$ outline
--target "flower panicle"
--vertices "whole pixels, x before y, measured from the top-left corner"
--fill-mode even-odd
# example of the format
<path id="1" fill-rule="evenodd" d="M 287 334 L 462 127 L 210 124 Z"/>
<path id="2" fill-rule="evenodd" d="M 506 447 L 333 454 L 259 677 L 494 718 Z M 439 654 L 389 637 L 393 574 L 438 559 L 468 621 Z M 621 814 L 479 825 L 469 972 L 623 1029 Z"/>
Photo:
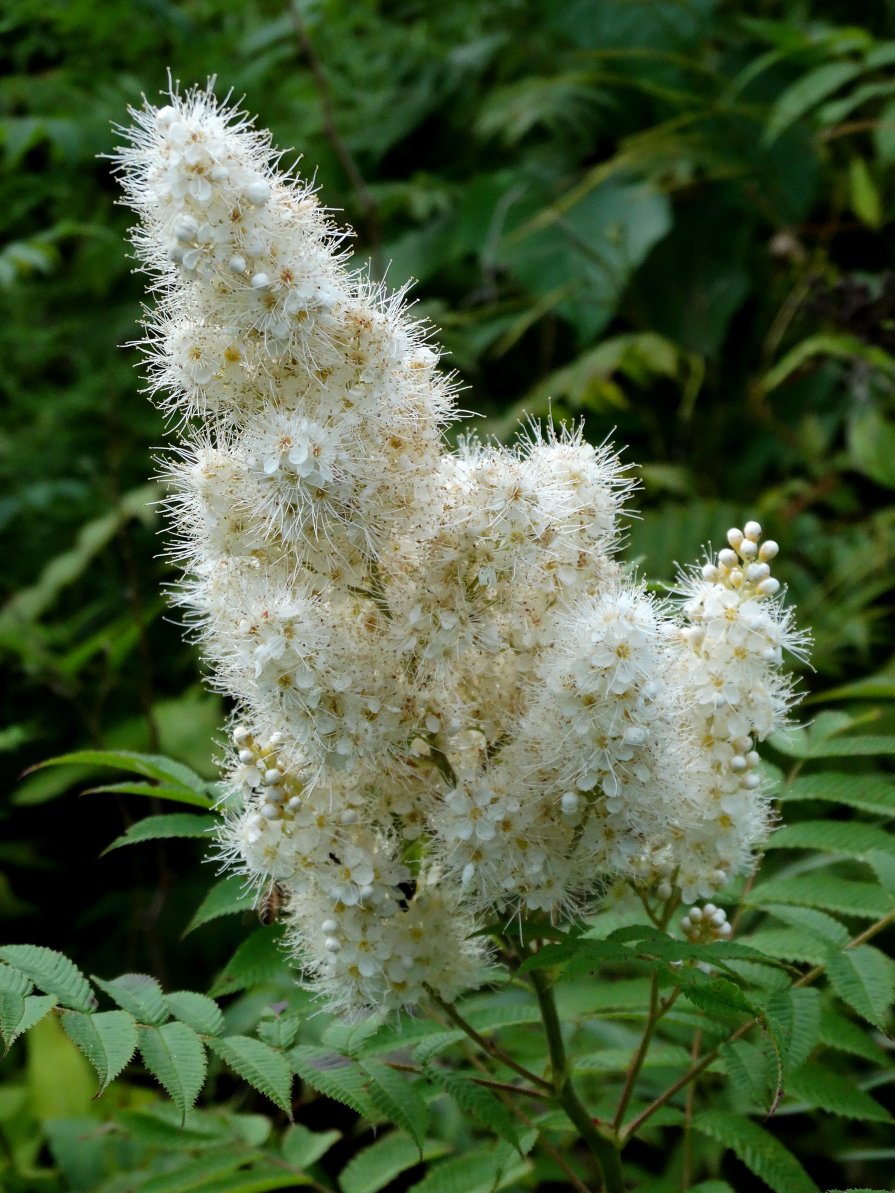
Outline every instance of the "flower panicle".
<path id="1" fill-rule="evenodd" d="M 589 445 L 581 428 L 531 422 L 509 449 L 467 434 L 449 451 L 442 433 L 456 415 L 456 381 L 442 371 L 428 329 L 409 316 L 403 291 L 393 295 L 351 266 L 345 238 L 303 179 L 283 171 L 270 137 L 208 85 L 136 110 L 116 161 L 126 197 L 140 218 L 132 243 L 156 297 L 142 344 L 150 394 L 169 416 L 177 441 L 162 465 L 173 559 L 184 576 L 175 593 L 217 688 L 234 703 L 220 857 L 257 887 L 279 885 L 293 955 L 330 1005 L 350 1014 L 412 1006 L 432 991 L 447 1001 L 478 981 L 488 954 L 479 929 L 485 918 L 546 914 L 557 921 L 582 914 L 618 880 L 663 900 L 677 890 L 687 903 L 715 898 L 730 878 L 749 869 L 771 823 L 756 747 L 784 718 L 795 697 L 781 666 L 785 651 L 803 659 L 808 645 L 769 570 L 778 549 L 753 521 L 731 532 L 717 558 L 683 578 L 678 602 L 658 602 L 618 562 L 623 512 L 634 482 L 610 447 Z"/>

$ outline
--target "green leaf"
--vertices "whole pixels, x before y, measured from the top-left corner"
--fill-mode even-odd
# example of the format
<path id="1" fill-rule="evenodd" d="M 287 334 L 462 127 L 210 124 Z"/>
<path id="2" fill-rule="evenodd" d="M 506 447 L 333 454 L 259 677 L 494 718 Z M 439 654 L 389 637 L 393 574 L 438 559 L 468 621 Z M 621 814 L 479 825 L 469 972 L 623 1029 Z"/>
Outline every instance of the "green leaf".
<path id="1" fill-rule="evenodd" d="M 154 1075 L 175 1103 L 185 1123 L 188 1110 L 193 1106 L 204 1083 L 207 1065 L 205 1049 L 197 1034 L 184 1023 L 173 1021 L 158 1027 L 141 1027 L 139 1038 L 140 1052 L 147 1069 Z"/>
<path id="2" fill-rule="evenodd" d="M 752 933 L 749 938 L 755 947 L 771 957 L 790 962 L 804 962 L 813 965 L 825 963 L 829 953 L 829 948 L 815 936 L 792 929 L 782 929 L 768 928 Z"/>
<path id="3" fill-rule="evenodd" d="M 866 1121 L 891 1122 L 891 1117 L 886 1110 L 867 1093 L 856 1085 L 852 1078 L 847 1078 L 819 1064 L 807 1064 L 790 1076 L 787 1085 L 787 1094 L 799 1101 L 807 1103 L 811 1107 L 844 1117 Z"/>
<path id="4" fill-rule="evenodd" d="M 37 770 L 52 766 L 77 765 L 95 767 L 106 767 L 139 774 L 156 781 L 165 787 L 184 789 L 184 794 L 191 793 L 195 798 L 191 801 L 200 806 L 211 807 L 213 803 L 206 793 L 206 781 L 185 765 L 163 756 L 124 750 L 113 751 L 83 750 L 55 757 L 40 763 L 32 769 Z"/>
<path id="5" fill-rule="evenodd" d="M 306 1170 L 325 1154 L 342 1136 L 340 1131 L 332 1130 L 321 1132 L 313 1132 L 301 1124 L 293 1124 L 287 1129 L 282 1138 L 281 1145 L 282 1156 L 291 1167 L 300 1170 Z"/>
<path id="6" fill-rule="evenodd" d="M 283 931 L 282 924 L 273 924 L 258 929 L 241 944 L 216 980 L 209 992 L 212 997 L 219 997 L 271 980 L 282 973 L 286 965 L 286 959 L 280 947 Z"/>
<path id="7" fill-rule="evenodd" d="M 305 1082 L 318 1092 L 347 1106 L 369 1121 L 376 1118 L 376 1111 L 369 1097 L 366 1075 L 355 1064 L 346 1062 L 344 1058 L 327 1050 L 307 1045 L 300 1045 L 291 1049 L 287 1055 L 294 1072 Z"/>
<path id="8" fill-rule="evenodd" d="M 765 849 L 809 849 L 835 853 L 851 858 L 862 859 L 872 850 L 876 849 L 895 854 L 895 836 L 876 826 L 857 821 L 830 821 L 808 820 L 785 825 L 773 833 L 766 845 Z"/>
<path id="9" fill-rule="evenodd" d="M 704 980 L 705 976 L 697 970 L 690 972 L 683 993 L 686 998 L 711 1018 L 718 1018 L 723 1020 L 738 1019 L 746 1015 L 756 1015 L 756 1008 L 735 984 L 723 978 L 715 978 Z M 694 979 L 691 984 L 690 978 Z"/>
<path id="10" fill-rule="evenodd" d="M 748 896 L 746 902 L 752 907 L 762 907 L 766 904 L 789 904 L 820 908 L 842 914 L 877 920 L 895 907 L 895 899 L 875 883 L 848 880 L 829 875 L 824 871 L 815 871 L 792 878 L 776 878 L 758 884 Z"/>
<path id="11" fill-rule="evenodd" d="M 848 422 L 848 445 L 852 466 L 882 486 L 895 489 L 895 425 L 878 410 L 864 407 L 853 414 Z M 852 189 L 852 203 L 857 216 L 872 227 L 878 227 L 883 217 L 879 193 L 864 162 L 860 159 L 854 159 L 850 173 Z"/>
<path id="12" fill-rule="evenodd" d="M 426 1077 L 447 1094 L 465 1111 L 495 1134 L 515 1147 L 519 1147 L 519 1134 L 515 1122 L 506 1108 L 490 1091 L 466 1077 L 452 1071 L 432 1066 L 426 1070 Z"/>
<path id="13" fill-rule="evenodd" d="M 113 784 L 98 785 L 86 789 L 82 794 L 132 794 L 206 809 L 213 806 L 212 801 L 206 796 L 201 795 L 190 788 L 150 783 L 130 782 L 122 782 Z"/>
<path id="14" fill-rule="evenodd" d="M 191 991 L 176 991 L 163 996 L 168 1010 L 173 1017 L 185 1023 L 200 1035 L 217 1035 L 224 1029 L 224 1016 L 217 1003 L 206 995 Z"/>
<path id="15" fill-rule="evenodd" d="M 247 884 L 244 876 L 232 874 L 211 886 L 183 933 L 184 937 L 200 926 L 217 918 L 252 910 L 257 900 L 257 890 Z"/>
<path id="16" fill-rule="evenodd" d="M 382 1026 L 381 1020 L 372 1016 L 356 1023 L 335 1021 L 327 1026 L 321 1037 L 321 1041 L 325 1046 L 350 1057 L 355 1058 L 362 1052 L 364 1043 L 377 1033 Z"/>
<path id="17" fill-rule="evenodd" d="M 704 1111 L 694 1116 L 693 1127 L 731 1149 L 744 1164 L 776 1193 L 819 1193 L 818 1189 L 797 1160 L 776 1138 L 750 1120 L 726 1111 Z"/>
<path id="18" fill-rule="evenodd" d="M 420 1088 L 406 1076 L 372 1059 L 368 1059 L 360 1065 L 368 1079 L 367 1087 L 371 1102 L 383 1116 L 403 1129 L 415 1142 L 421 1157 L 423 1144 L 430 1121 L 429 1111 Z"/>
<path id="19" fill-rule="evenodd" d="M 46 947 L 31 945 L 10 945 L 0 947 L 0 958 L 14 967 L 31 979 L 36 987 L 48 994 L 55 995 L 62 1004 L 77 1010 L 88 1011 L 95 1007 L 96 1001 L 89 983 L 79 969 L 63 954 Z"/>
<path id="20" fill-rule="evenodd" d="M 421 1149 L 409 1138 L 400 1131 L 392 1131 L 369 1146 L 355 1154 L 339 1175 L 339 1183 L 342 1193 L 377 1193 L 388 1186 L 403 1172 L 421 1162 Z M 426 1161 L 440 1157 L 450 1150 L 444 1143 L 428 1141 L 422 1147 L 422 1160 Z"/>
<path id="21" fill-rule="evenodd" d="M 274 1048 L 287 1049 L 292 1045 L 300 1029 L 302 1020 L 298 1014 L 286 1012 L 277 1012 L 270 1009 L 259 1022 L 257 1028 L 257 1033 L 260 1039 Z"/>
<path id="22" fill-rule="evenodd" d="M 819 1030 L 819 1041 L 827 1047 L 862 1057 L 874 1063 L 879 1063 L 883 1057 L 882 1051 L 872 1038 L 868 1029 L 859 1025 L 842 1015 L 832 1010 L 823 1010 Z"/>
<path id="23" fill-rule="evenodd" d="M 775 103 L 766 122 L 762 138 L 764 145 L 769 147 L 788 128 L 834 92 L 860 74 L 864 68 L 858 64 L 843 62 L 832 62 L 816 67 L 800 77 L 782 93 Z"/>
<path id="24" fill-rule="evenodd" d="M 208 1045 L 215 1054 L 252 1086 L 271 1100 L 291 1118 L 292 1114 L 291 1099 L 292 1073 L 284 1055 L 260 1040 L 239 1035 L 208 1039 Z"/>
<path id="25" fill-rule="evenodd" d="M 811 933 L 830 947 L 841 948 L 847 944 L 850 938 L 850 934 L 843 924 L 828 914 L 811 908 L 772 904 L 765 904 L 764 909 L 767 913 L 794 927 L 802 928 Z"/>
<path id="26" fill-rule="evenodd" d="M 46 995 L 29 995 L 25 997 L 21 1017 L 14 1027 L 4 1037 L 7 1047 L 11 1047 L 17 1038 L 29 1031 L 39 1023 L 57 1004 L 56 996 L 48 994 Z"/>
<path id="27" fill-rule="evenodd" d="M 145 974 L 126 974 L 112 980 L 105 981 L 94 976 L 93 980 L 117 1005 L 134 1016 L 140 1022 L 151 1025 L 159 1025 L 169 1018 L 169 1013 L 161 987 L 153 977 Z"/>
<path id="28" fill-rule="evenodd" d="M 120 1074 L 131 1059 L 137 1047 L 137 1028 L 133 1016 L 124 1010 L 89 1014 L 66 1010 L 62 1015 L 62 1026 L 66 1033 L 96 1070 L 99 1078 L 98 1096 L 103 1093 L 110 1083 Z"/>
<path id="29" fill-rule="evenodd" d="M 870 813 L 895 817 L 895 785 L 888 778 L 874 774 L 870 775 L 826 772 L 799 776 L 791 782 L 782 786 L 774 795 L 782 802 L 814 799 L 844 804 Z"/>
<path id="30" fill-rule="evenodd" d="M 771 1082 L 765 1055 L 761 1048 L 744 1040 L 740 1040 L 733 1043 L 723 1043 L 720 1048 L 726 1072 L 732 1084 L 748 1101 L 751 1105 L 760 1108 L 767 1105 Z"/>
<path id="31" fill-rule="evenodd" d="M 136 822 L 129 827 L 126 832 L 117 838 L 103 851 L 103 855 L 121 847 L 151 840 L 178 838 L 208 838 L 220 822 L 218 818 L 197 815 L 192 813 L 176 813 L 147 817 Z"/>
<path id="32" fill-rule="evenodd" d="M 33 984 L 29 978 L 18 970 L 4 964 L 0 963 L 0 1033 L 8 1050 L 17 1033 L 17 1028 L 25 1013 L 25 998 L 33 988 Z"/>
<path id="33" fill-rule="evenodd" d="M 817 990 L 810 988 L 793 988 L 773 992 L 764 1003 L 765 1014 L 772 1025 L 779 1047 L 785 1071 L 792 1071 L 803 1064 L 820 1041 L 820 996 Z"/>
<path id="34" fill-rule="evenodd" d="M 881 1030 L 885 1030 L 886 1015 L 895 995 L 895 963 L 873 946 L 861 945 L 831 956 L 827 965 L 827 974 L 835 992 L 863 1018 Z"/>
<path id="35" fill-rule="evenodd" d="M 411 1187 L 410 1193 L 492 1193 L 509 1186 L 517 1188 L 531 1168 L 530 1164 L 522 1159 L 506 1144 L 488 1144 L 468 1149 L 464 1154 L 451 1157 L 433 1166 L 427 1175 Z"/>

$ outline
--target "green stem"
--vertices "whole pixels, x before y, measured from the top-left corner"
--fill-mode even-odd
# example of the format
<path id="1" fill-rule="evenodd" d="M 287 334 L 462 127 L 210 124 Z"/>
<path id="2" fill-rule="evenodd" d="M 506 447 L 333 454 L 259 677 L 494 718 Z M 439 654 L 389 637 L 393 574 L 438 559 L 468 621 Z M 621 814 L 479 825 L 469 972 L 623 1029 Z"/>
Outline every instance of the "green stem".
<path id="1" fill-rule="evenodd" d="M 622 1126 L 626 1112 L 635 1088 L 636 1082 L 647 1055 L 656 1027 L 661 1017 L 659 1002 L 659 988 L 658 975 L 654 973 L 651 983 L 649 1013 L 640 1044 L 627 1071 L 625 1083 L 613 1124 L 616 1131 Z"/>
<path id="2" fill-rule="evenodd" d="M 551 1061 L 554 1093 L 557 1101 L 580 1134 L 595 1160 L 599 1171 L 604 1193 L 624 1193 L 624 1179 L 619 1151 L 613 1139 L 602 1133 L 581 1101 L 574 1086 L 563 1039 L 553 989 L 544 971 L 535 969 L 530 972 L 541 1012 Z"/>

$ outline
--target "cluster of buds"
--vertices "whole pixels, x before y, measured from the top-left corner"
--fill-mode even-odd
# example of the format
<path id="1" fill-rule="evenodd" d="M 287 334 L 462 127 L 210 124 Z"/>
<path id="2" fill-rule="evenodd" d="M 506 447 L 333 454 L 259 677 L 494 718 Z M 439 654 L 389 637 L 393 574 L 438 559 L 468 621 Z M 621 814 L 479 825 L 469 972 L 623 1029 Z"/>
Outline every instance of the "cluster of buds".
<path id="1" fill-rule="evenodd" d="M 660 603 L 618 563 L 619 517 L 631 482 L 613 452 L 586 442 L 581 428 L 530 427 L 511 448 L 466 437 L 448 451 L 443 430 L 456 415 L 453 380 L 441 371 L 426 329 L 408 318 L 401 299 L 348 268 L 343 239 L 306 183 L 280 171 L 270 137 L 198 88 L 136 112 L 117 161 L 127 198 L 140 217 L 133 243 L 160 299 L 146 324 L 150 387 L 181 437 L 166 467 L 175 557 L 185 574 L 180 593 L 216 685 L 235 706 L 221 854 L 261 889 L 274 881 L 283 892 L 287 936 L 298 963 L 335 1008 L 397 1010 L 434 993 L 448 1000 L 475 983 L 485 958 L 480 930 L 485 916 L 579 916 L 619 879 L 659 897 L 708 898 L 749 867 L 770 826 L 755 747 L 782 719 L 793 697 L 780 668 L 783 647 L 798 652 L 803 643 L 769 573 L 777 548 L 749 521 L 712 563 L 683 577 L 680 601 Z M 687 922 L 724 933 L 707 906 Z"/>
<path id="2" fill-rule="evenodd" d="M 697 905 L 691 907 L 680 923 L 681 929 L 686 938 L 693 943 L 711 943 L 718 940 L 726 940 L 731 937 L 732 928 L 724 910 L 713 903 L 707 902 L 701 907 Z"/>

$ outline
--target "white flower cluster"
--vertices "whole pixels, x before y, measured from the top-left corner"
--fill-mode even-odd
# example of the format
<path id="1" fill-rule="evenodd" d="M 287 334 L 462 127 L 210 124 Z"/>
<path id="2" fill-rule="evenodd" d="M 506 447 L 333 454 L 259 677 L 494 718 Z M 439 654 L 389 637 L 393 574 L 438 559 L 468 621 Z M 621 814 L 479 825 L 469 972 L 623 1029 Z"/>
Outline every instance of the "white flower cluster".
<path id="1" fill-rule="evenodd" d="M 257 883 L 280 883 L 294 952 L 334 1006 L 394 1010 L 434 993 L 447 1000 L 477 981 L 484 955 L 478 929 L 484 915 L 575 915 L 617 877 L 667 898 L 677 886 L 687 902 L 710 895 L 748 867 L 769 826 L 754 746 L 778 724 L 792 698 L 779 669 L 782 647 L 800 647 L 768 569 L 776 550 L 753 522 L 729 534 L 730 548 L 688 580 L 681 609 L 660 604 L 615 561 L 620 507 L 630 485 L 613 453 L 585 443 L 580 429 L 532 428 L 510 449 L 467 438 L 448 452 L 442 430 L 454 414 L 452 387 L 422 329 L 402 310 L 402 303 L 348 268 L 335 230 L 307 185 L 278 171 L 269 137 L 202 89 L 138 111 L 117 161 L 128 200 L 141 217 L 133 242 L 159 298 L 147 325 L 150 389 L 176 419 L 182 441 L 167 468 L 185 604 L 218 685 L 237 705 L 229 781 L 242 802 L 223 830 L 224 855 Z"/>

